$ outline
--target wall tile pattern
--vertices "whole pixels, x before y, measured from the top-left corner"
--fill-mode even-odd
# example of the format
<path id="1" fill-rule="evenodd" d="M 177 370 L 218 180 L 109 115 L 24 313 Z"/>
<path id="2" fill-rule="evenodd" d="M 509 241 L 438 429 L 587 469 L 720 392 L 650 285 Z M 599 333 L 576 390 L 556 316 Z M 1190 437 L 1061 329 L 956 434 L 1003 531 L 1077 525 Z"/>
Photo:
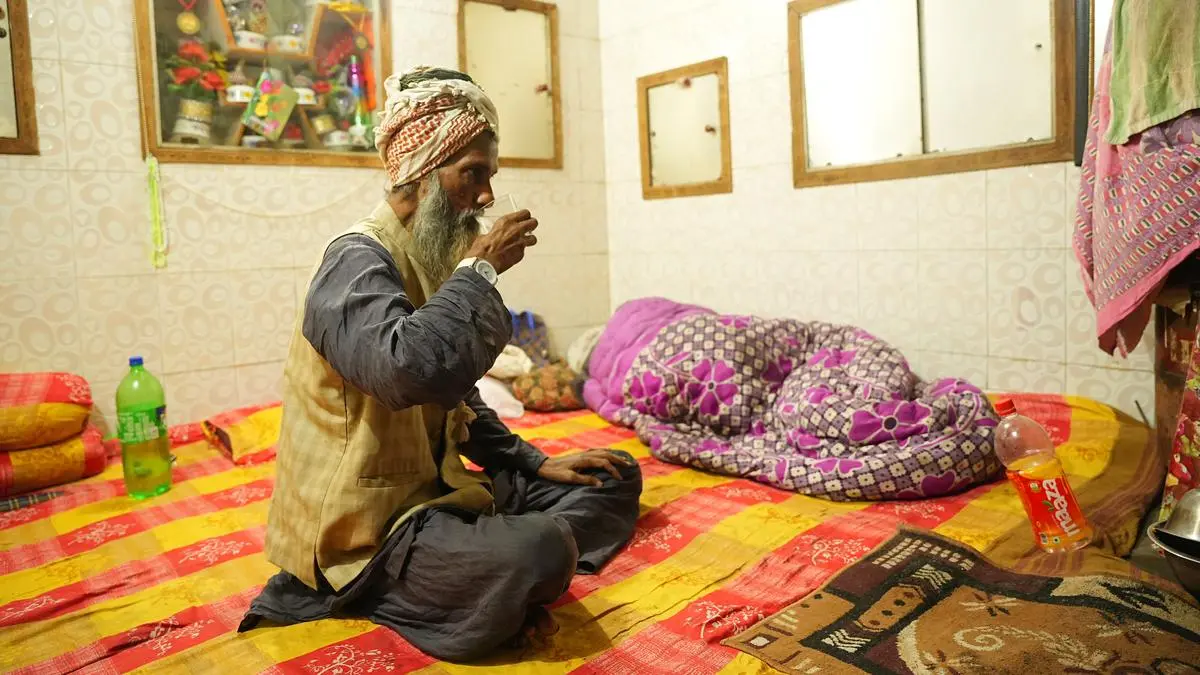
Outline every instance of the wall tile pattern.
<path id="1" fill-rule="evenodd" d="M 58 369 L 80 372 L 93 384 L 98 420 L 111 425 L 113 395 L 131 354 L 141 354 L 166 386 L 172 422 L 195 420 L 228 407 L 277 398 L 286 349 L 308 277 L 325 241 L 370 210 L 382 196 L 382 171 L 285 167 L 163 165 L 164 208 L 171 246 L 167 269 L 156 271 L 149 265 L 146 182 L 139 138 L 131 0 L 60 0 L 29 3 L 41 156 L 0 156 L 0 371 Z M 511 193 L 540 219 L 540 245 L 500 284 L 507 305 L 540 311 L 561 348 L 588 327 L 602 323 L 609 312 L 605 176 L 597 7 L 595 0 L 573 0 L 560 6 L 566 167 L 561 171 L 503 169 L 495 184 L 498 194 Z M 393 3 L 393 60 L 396 69 L 422 64 L 456 65 L 457 0 L 404 0 Z"/>
<path id="2" fill-rule="evenodd" d="M 1138 406 L 1153 420 L 1152 335 L 1127 359 L 1112 359 L 1095 348 L 1094 313 L 1086 300 L 1069 243 L 1079 172 L 1072 165 L 1054 164 L 886 182 L 794 190 L 791 185 L 791 130 L 787 65 L 786 0 L 663 0 L 650 4 L 627 0 L 606 0 L 599 8 L 613 306 L 643 295 L 660 294 L 725 310 L 858 323 L 902 348 L 924 377 L 963 376 L 987 388 L 1051 391 L 1092 396 L 1139 417 Z M 635 95 L 636 77 L 721 55 L 729 58 L 733 194 L 646 202 L 641 199 Z"/>
<path id="3" fill-rule="evenodd" d="M 563 171 L 504 170 L 495 186 L 535 212 L 542 223 L 537 250 L 500 283 L 508 304 L 542 312 L 560 346 L 598 322 L 620 301 L 651 294 L 707 304 L 717 309 L 858 323 L 900 346 L 925 377 L 959 375 L 992 389 L 1060 391 L 1096 397 L 1137 415 L 1139 406 L 1152 418 L 1152 348 L 1147 340 L 1127 360 L 1108 357 L 1094 347 L 1093 320 L 1069 245 L 1077 169 L 1058 164 L 880 183 L 795 190 L 791 187 L 785 0 L 663 0 L 656 2 L 569 0 L 560 4 L 566 166 Z M 166 165 L 163 186 L 171 246 L 168 270 L 153 271 L 148 263 L 145 182 L 139 149 L 130 0 L 29 2 L 41 155 L 0 159 L 0 370 L 66 369 L 84 373 L 96 389 L 99 419 L 111 418 L 111 398 L 128 354 L 139 351 L 166 382 L 174 421 L 197 419 L 218 410 L 276 396 L 288 335 L 310 271 L 323 243 L 378 200 L 383 176 L 371 170 Z M 717 56 L 729 57 L 734 178 L 733 194 L 646 202 L 640 196 L 635 90 L 636 77 Z M 456 62 L 456 0 L 395 0 L 394 66 Z"/>

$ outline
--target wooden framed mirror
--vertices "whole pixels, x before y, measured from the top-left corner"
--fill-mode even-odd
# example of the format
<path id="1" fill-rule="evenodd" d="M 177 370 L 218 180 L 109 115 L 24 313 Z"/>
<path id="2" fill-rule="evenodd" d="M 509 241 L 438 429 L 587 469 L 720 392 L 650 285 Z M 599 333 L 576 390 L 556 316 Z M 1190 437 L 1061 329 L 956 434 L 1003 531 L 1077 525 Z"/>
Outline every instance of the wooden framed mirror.
<path id="1" fill-rule="evenodd" d="M 795 187 L 873 181 L 1071 160 L 1073 154 L 1075 101 L 1075 0 L 1015 0 L 999 3 L 988 0 L 792 0 L 788 7 L 789 50 L 793 125 L 793 174 Z"/>
<path id="2" fill-rule="evenodd" d="M 374 130 L 383 95 L 383 82 L 391 70 L 388 0 L 333 2 L 325 0 L 134 0 L 135 41 L 144 150 L 162 162 L 367 167 L 381 166 L 373 144 Z"/>
<path id="3" fill-rule="evenodd" d="M 638 115 L 643 197 L 649 199 L 728 193 L 732 191 L 731 149 L 728 94 L 728 66 L 725 56 L 638 78 Z"/>
<path id="4" fill-rule="evenodd" d="M 563 165 L 563 141 L 559 57 L 558 15 L 556 5 L 532 0 L 459 0 L 458 27 L 459 68 L 470 75 L 488 94 L 496 106 L 500 121 L 499 163 L 502 167 L 561 169 Z"/>
<path id="5" fill-rule="evenodd" d="M 12 154 L 33 155 L 39 154 L 35 98 L 30 51 L 28 16 L 25 0 L 0 0 L 0 154 Z"/>

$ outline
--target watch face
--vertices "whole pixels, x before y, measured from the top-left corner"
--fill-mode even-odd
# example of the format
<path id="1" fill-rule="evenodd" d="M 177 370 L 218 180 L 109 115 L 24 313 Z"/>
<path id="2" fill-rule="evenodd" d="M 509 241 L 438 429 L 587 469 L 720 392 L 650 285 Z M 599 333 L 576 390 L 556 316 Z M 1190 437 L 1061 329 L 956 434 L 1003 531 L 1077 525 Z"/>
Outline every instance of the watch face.
<path id="1" fill-rule="evenodd" d="M 497 279 L 497 275 L 493 266 L 485 260 L 477 260 L 473 266 L 476 271 L 488 281 L 494 284 Z"/>

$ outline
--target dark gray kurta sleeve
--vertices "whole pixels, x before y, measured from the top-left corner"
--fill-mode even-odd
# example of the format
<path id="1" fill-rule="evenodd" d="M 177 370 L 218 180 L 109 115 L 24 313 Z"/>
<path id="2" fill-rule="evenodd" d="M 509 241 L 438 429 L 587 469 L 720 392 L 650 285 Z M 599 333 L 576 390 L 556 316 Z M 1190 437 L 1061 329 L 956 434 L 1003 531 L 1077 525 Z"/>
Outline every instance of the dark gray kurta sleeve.
<path id="1" fill-rule="evenodd" d="M 398 270 L 389 253 L 377 241 L 363 235 L 344 235 L 330 244 L 311 283 L 303 310 L 302 333 L 312 346 L 347 381 L 393 410 L 431 403 L 450 408 L 463 401 L 494 362 L 511 336 L 511 318 L 497 290 L 473 269 L 459 269 L 417 310 L 409 300 Z"/>
<path id="2" fill-rule="evenodd" d="M 462 453 L 472 461 L 490 471 L 505 469 L 512 469 L 534 475 L 548 457 L 543 452 L 510 431 L 495 412 L 484 403 L 477 389 L 473 388 L 465 400 L 478 417 L 470 424 L 469 431 L 470 439 L 461 449 Z"/>

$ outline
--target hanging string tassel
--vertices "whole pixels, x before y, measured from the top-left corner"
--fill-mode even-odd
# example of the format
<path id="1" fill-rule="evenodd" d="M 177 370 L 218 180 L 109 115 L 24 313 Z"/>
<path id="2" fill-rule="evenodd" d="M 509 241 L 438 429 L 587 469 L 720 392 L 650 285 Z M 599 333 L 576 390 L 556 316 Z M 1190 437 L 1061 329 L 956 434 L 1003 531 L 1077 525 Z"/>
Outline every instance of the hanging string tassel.
<path id="1" fill-rule="evenodd" d="M 146 161 L 151 244 L 150 261 L 154 269 L 163 269 L 167 267 L 168 238 L 165 225 L 162 200 L 160 168 L 156 157 L 149 155 Z"/>

